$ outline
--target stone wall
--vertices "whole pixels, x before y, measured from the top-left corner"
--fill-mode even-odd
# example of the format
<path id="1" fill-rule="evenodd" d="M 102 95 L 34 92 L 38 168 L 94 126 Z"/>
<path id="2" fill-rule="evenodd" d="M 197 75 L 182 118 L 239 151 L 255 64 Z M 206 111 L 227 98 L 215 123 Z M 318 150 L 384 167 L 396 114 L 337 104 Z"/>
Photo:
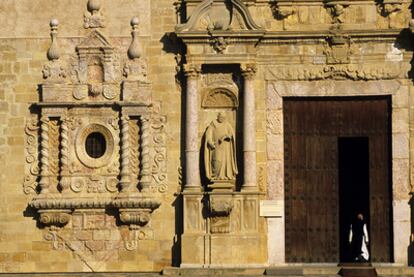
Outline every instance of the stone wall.
<path id="1" fill-rule="evenodd" d="M 173 32 L 176 23 L 175 8 L 170 1 L 157 1 L 156 5 L 148 1 L 104 1 L 103 10 L 106 27 L 101 29 L 116 49 L 122 60 L 127 60 L 127 50 L 131 42 L 131 30 L 130 21 L 132 17 L 139 16 L 140 26 L 138 38 L 143 48 L 143 56 L 148 57 L 148 76 L 155 92 L 153 96 L 154 108 L 164 115 L 168 123 L 163 128 L 165 145 L 169 150 L 167 155 L 158 156 L 161 169 L 163 176 L 162 185 L 156 193 L 163 205 L 154 213 L 151 223 L 154 232 L 149 240 L 142 240 L 142 233 L 136 233 L 136 238 L 132 237 L 127 227 L 119 227 L 115 216 L 100 211 L 74 214 L 69 224 L 59 234 L 36 223 L 37 213 L 27 206 L 34 196 L 33 185 L 23 180 L 30 170 L 31 157 L 27 153 L 28 144 L 35 139 L 25 125 L 31 122 L 31 104 L 40 101 L 39 85 L 44 82 L 42 75 L 43 65 L 47 63 L 47 52 L 50 46 L 49 25 L 50 18 L 57 18 L 59 22 L 58 42 L 61 60 L 66 60 L 75 53 L 75 47 L 87 34 L 89 30 L 83 28 L 83 17 L 86 10 L 87 1 L 5 1 L 0 4 L 1 17 L 7 21 L 0 30 L 1 128 L 0 150 L 2 163 L 0 193 L 1 197 L 0 272 L 15 272 L 132 271 L 158 271 L 172 264 L 172 258 L 177 256 L 176 214 L 175 209 L 180 205 L 173 194 L 179 190 L 180 125 L 181 117 L 180 89 L 175 79 L 176 67 L 174 56 L 175 48 L 166 36 L 167 32 Z M 36 175 L 39 170 L 35 165 L 32 170 Z"/>
<path id="2" fill-rule="evenodd" d="M 228 29 L 222 30 L 220 1 L 182 0 L 144 0 L 102 1 L 102 12 L 106 27 L 98 29 L 110 42 L 118 58 L 119 76 L 123 66 L 131 60 L 127 53 L 131 43 L 131 17 L 139 17 L 138 39 L 148 63 L 147 77 L 152 93 L 150 113 L 156 119 L 151 124 L 151 197 L 161 204 L 152 213 L 147 227 L 135 229 L 124 223 L 113 205 L 92 208 L 87 206 L 73 208 L 66 223 L 45 224 L 38 211 L 43 209 L 29 204 L 41 193 L 40 179 L 41 109 L 35 103 L 42 102 L 45 80 L 42 74 L 43 66 L 49 62 L 47 54 L 51 45 L 49 21 L 53 18 L 59 19 L 57 38 L 60 54 L 59 61 L 70 62 L 77 48 L 91 32 L 83 26 L 88 1 L 8 0 L 0 2 L 0 17 L 7 22 L 0 27 L 0 160 L 3 164 L 0 171 L 0 272 L 151 271 L 159 271 L 168 266 L 260 266 L 285 264 L 284 210 L 283 97 L 300 96 L 359 96 L 392 95 L 392 149 L 394 257 L 395 263 L 404 265 L 412 263 L 412 212 L 409 204 L 413 178 L 412 169 L 413 89 L 411 71 L 412 51 L 409 2 L 340 1 L 334 2 L 309 1 L 281 2 L 262 0 L 229 1 L 235 12 Z M 224 108 L 235 130 L 239 173 L 233 185 L 222 190 L 209 187 L 189 170 L 193 166 L 199 171 L 203 136 L 208 125 Z M 203 100 L 212 87 L 229 90 L 239 103 L 226 107 L 206 106 Z M 189 126 L 195 129 L 194 153 L 196 159 L 188 161 L 186 134 Z M 186 126 L 189 115 L 187 106 L 189 90 L 198 94 L 190 114 L 197 114 L 198 122 Z M 245 106 L 246 88 L 253 96 L 253 121 L 241 120 L 249 106 Z M 273 209 L 270 215 L 260 216 L 262 200 L 272 200 Z M 113 197 L 124 188 L 122 182 L 104 195 Z M 50 153 L 55 167 L 59 167 L 59 151 Z M 255 132 L 245 139 L 246 130 L 253 123 Z M 213 206 L 214 201 L 230 205 L 230 209 Z M 58 119 L 54 129 L 56 138 L 62 127 Z M 132 132 L 139 134 L 139 124 L 131 123 Z M 88 195 L 87 191 L 77 192 L 72 189 L 71 196 Z M 206 20 L 210 2 L 214 2 L 210 19 Z M 208 80 L 215 74 L 223 74 L 217 82 Z M 226 228 L 220 229 L 217 223 L 223 216 Z M 89 111 L 80 106 L 81 114 L 88 119 Z M 242 158 L 245 152 L 257 160 Z M 51 95 L 62 91 L 52 86 Z M 120 77 L 119 88 L 128 77 Z M 246 144 L 253 137 L 255 144 Z M 99 184 L 99 175 L 92 183 Z M 122 146 L 117 150 L 122 158 Z"/>

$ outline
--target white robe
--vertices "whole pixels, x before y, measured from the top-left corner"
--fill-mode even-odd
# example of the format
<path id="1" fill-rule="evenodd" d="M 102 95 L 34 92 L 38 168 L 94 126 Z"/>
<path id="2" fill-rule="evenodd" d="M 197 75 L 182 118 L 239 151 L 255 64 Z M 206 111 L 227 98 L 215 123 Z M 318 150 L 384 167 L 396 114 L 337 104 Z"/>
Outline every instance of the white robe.
<path id="1" fill-rule="evenodd" d="M 365 223 L 363 226 L 363 236 L 361 248 L 361 255 L 364 259 L 368 261 L 369 259 L 369 254 L 367 245 L 369 242 L 367 227 Z M 349 238 L 349 243 L 353 242 L 352 241 L 353 236 L 352 227 L 352 223 L 350 227 Z"/>

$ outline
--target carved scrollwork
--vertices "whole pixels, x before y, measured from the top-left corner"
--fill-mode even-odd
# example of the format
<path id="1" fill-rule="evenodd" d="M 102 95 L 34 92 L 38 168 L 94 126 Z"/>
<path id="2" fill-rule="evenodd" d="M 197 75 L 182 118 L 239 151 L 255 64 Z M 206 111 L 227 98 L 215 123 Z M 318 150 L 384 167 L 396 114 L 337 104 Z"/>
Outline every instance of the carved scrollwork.
<path id="1" fill-rule="evenodd" d="M 119 182 L 117 178 L 113 177 L 114 178 L 108 178 L 106 181 L 106 187 L 107 191 L 112 192 L 118 192 L 118 184 Z"/>
<path id="2" fill-rule="evenodd" d="M 73 117 L 69 117 L 66 119 L 68 127 L 72 130 L 74 130 L 80 126 L 82 125 L 83 121 L 81 118 Z"/>
<path id="3" fill-rule="evenodd" d="M 113 127 L 114 130 L 119 130 L 119 118 L 117 117 L 112 117 L 114 118 L 109 118 L 107 121 L 108 124 Z"/>
<path id="4" fill-rule="evenodd" d="M 129 237 L 123 240 L 125 249 L 129 251 L 137 250 L 140 239 L 141 240 L 147 240 L 152 238 L 153 236 L 152 232 L 153 231 L 148 228 L 138 228 L 140 229 L 136 229 L 130 230 Z"/>
<path id="5" fill-rule="evenodd" d="M 52 245 L 53 249 L 58 250 L 63 250 L 65 247 L 65 243 L 58 235 L 56 230 L 51 230 L 43 236 L 46 241 L 48 241 L 52 242 Z"/>
<path id="6" fill-rule="evenodd" d="M 255 23 L 252 18 L 249 11 L 243 1 L 239 0 L 233 0 L 220 3 L 215 3 L 219 5 L 213 5 L 214 0 L 210 0 L 206 1 L 202 1 L 194 10 L 187 23 L 180 25 L 176 27 L 177 32 L 182 32 L 198 30 L 205 30 L 211 32 L 219 30 L 226 31 L 230 29 L 251 30 L 261 30 L 260 26 Z"/>
<path id="7" fill-rule="evenodd" d="M 39 220 L 43 225 L 48 226 L 54 226 L 55 228 L 59 228 L 65 226 L 69 221 L 71 217 L 70 214 L 71 210 L 58 210 L 54 209 L 56 210 L 41 210 L 39 211 L 40 215 L 40 219 Z"/>
<path id="8" fill-rule="evenodd" d="M 153 135 L 152 139 L 154 148 L 153 149 L 153 159 L 151 169 L 152 177 L 153 181 L 153 185 L 159 193 L 164 193 L 168 188 L 167 183 L 167 167 L 166 163 L 167 159 L 166 140 L 165 127 L 166 121 L 166 117 L 162 115 L 156 114 L 153 117 L 152 125 L 151 126 Z"/>
<path id="9" fill-rule="evenodd" d="M 115 177 L 107 177 L 105 178 L 101 176 L 95 175 L 89 178 L 79 177 L 73 178 L 70 185 L 71 190 L 76 193 L 85 192 L 89 193 L 93 193 L 118 192 L 118 179 Z"/>
<path id="10" fill-rule="evenodd" d="M 37 136 L 39 128 L 37 118 L 31 118 L 26 124 L 25 130 L 26 138 L 25 150 L 26 162 L 26 167 L 23 185 L 23 190 L 25 194 L 37 193 L 36 192 L 38 184 L 39 171 L 38 152 L 38 145 Z"/>
<path id="11" fill-rule="evenodd" d="M 77 178 L 75 179 L 71 182 L 71 186 L 70 187 L 72 191 L 76 193 L 80 192 L 84 189 L 85 185 L 85 180 L 81 178 Z"/>
<path id="12" fill-rule="evenodd" d="M 125 209 L 120 211 L 120 220 L 124 223 L 130 226 L 130 229 L 137 229 L 141 227 L 146 225 L 150 220 L 151 218 L 150 213 L 153 212 L 149 209 L 147 209 L 129 210 Z"/>

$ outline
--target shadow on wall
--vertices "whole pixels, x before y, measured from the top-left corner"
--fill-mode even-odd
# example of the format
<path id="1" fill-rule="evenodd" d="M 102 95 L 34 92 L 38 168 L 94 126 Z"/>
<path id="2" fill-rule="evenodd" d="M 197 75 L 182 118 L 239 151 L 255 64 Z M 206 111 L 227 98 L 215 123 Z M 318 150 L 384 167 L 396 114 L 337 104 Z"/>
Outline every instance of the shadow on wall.
<path id="1" fill-rule="evenodd" d="M 180 267 L 181 261 L 181 236 L 183 232 L 183 216 L 182 199 L 182 195 L 178 195 L 172 204 L 175 210 L 175 229 L 176 233 L 173 239 L 173 245 L 171 249 L 171 253 L 172 257 L 171 256 L 172 263 L 171 265 L 175 267 Z"/>
<path id="2" fill-rule="evenodd" d="M 411 194 L 411 198 L 409 202 L 408 203 L 410 206 L 410 210 L 411 212 L 410 217 L 411 227 L 410 225 L 411 234 L 409 239 L 408 254 L 407 252 L 408 261 L 408 265 L 410 266 L 414 266 L 414 195 L 412 192 Z"/>

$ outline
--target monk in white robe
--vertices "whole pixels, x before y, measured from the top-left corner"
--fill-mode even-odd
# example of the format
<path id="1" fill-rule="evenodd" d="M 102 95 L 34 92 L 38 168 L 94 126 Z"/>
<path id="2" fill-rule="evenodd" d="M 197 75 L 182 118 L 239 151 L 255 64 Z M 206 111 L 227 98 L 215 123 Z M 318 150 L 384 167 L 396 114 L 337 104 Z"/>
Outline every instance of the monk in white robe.
<path id="1" fill-rule="evenodd" d="M 350 228 L 349 237 L 349 241 L 351 249 L 352 260 L 358 262 L 369 262 L 369 254 L 368 247 L 369 239 L 368 235 L 367 226 L 364 220 L 363 214 L 359 213 L 356 220 L 351 224 Z"/>
<path id="2" fill-rule="evenodd" d="M 238 173 L 236 159 L 235 140 L 235 136 L 233 128 L 226 120 L 225 114 L 219 113 L 216 120 L 213 120 L 207 128 L 205 135 L 204 156 L 206 177 L 211 181 L 218 180 L 235 180 Z"/>

